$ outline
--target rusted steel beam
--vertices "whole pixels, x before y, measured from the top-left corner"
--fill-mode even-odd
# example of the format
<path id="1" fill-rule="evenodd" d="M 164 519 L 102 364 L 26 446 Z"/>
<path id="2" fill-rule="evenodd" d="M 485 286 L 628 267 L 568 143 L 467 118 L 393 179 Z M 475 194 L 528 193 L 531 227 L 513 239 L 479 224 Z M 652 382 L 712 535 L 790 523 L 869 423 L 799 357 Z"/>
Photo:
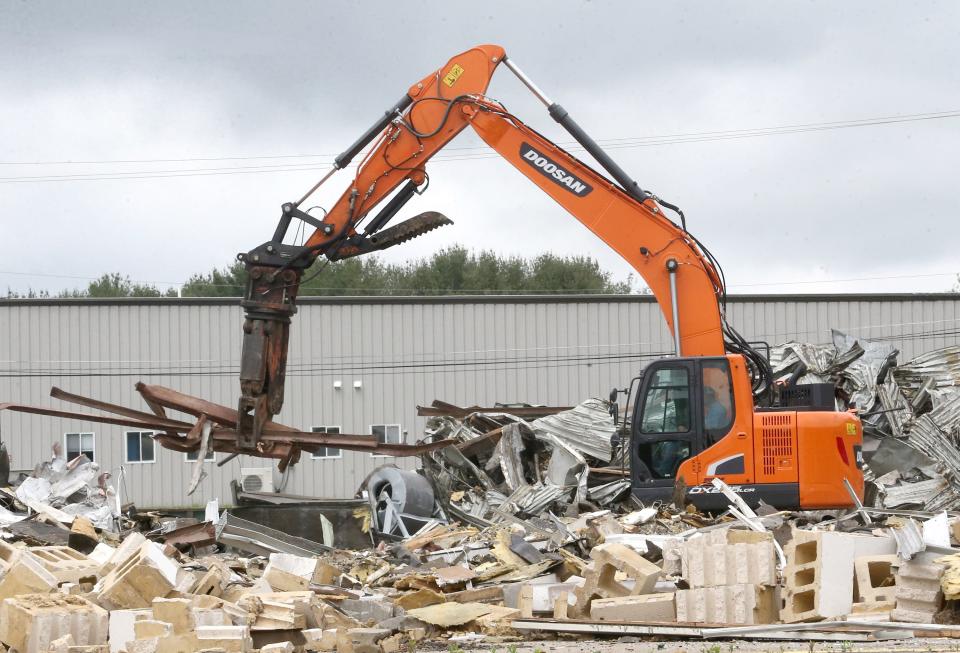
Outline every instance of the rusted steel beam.
<path id="1" fill-rule="evenodd" d="M 202 444 L 201 432 L 205 421 L 214 423 L 209 435 L 209 445 L 214 451 L 232 454 L 240 453 L 279 460 L 282 470 L 299 460 L 301 451 L 316 451 L 319 447 L 330 446 L 342 449 L 399 457 L 419 455 L 454 444 L 451 439 L 412 445 L 380 443 L 374 435 L 317 433 L 304 431 L 274 422 L 267 422 L 254 449 L 239 448 L 238 443 L 237 410 L 159 386 L 137 383 L 136 388 L 158 416 L 52 388 L 51 395 L 56 398 L 114 413 L 110 415 L 91 414 L 11 403 L 0 404 L 0 410 L 6 410 L 131 427 L 143 430 L 163 432 L 153 438 L 164 448 L 182 452 L 197 452 Z M 192 415 L 198 419 L 195 424 L 165 417 L 165 408 Z"/>
<path id="2" fill-rule="evenodd" d="M 134 427 L 144 430 L 163 431 L 170 430 L 178 432 L 188 431 L 193 426 L 188 424 L 183 426 L 178 422 L 173 422 L 156 418 L 150 422 L 121 417 L 97 415 L 63 410 L 12 403 L 0 403 L 0 410 L 7 410 L 26 413 L 90 421 L 92 422 Z"/>
<path id="3" fill-rule="evenodd" d="M 537 406 L 515 407 L 484 407 L 474 406 L 465 408 L 437 400 L 435 400 L 430 407 L 417 406 L 417 415 L 423 417 L 440 417 L 444 416 L 462 419 L 473 413 L 504 413 L 526 419 L 532 419 L 551 415 L 571 409 L 572 407 L 546 407 Z"/>
<path id="4" fill-rule="evenodd" d="M 172 420 L 161 415 L 160 416 L 142 411 L 131 409 L 126 407 L 71 393 L 54 386 L 51 388 L 50 396 L 54 398 L 92 408 L 144 421 L 155 421 L 158 417 L 170 422 L 176 422 L 183 427 L 189 430 L 192 426 L 191 424 L 177 420 Z"/>

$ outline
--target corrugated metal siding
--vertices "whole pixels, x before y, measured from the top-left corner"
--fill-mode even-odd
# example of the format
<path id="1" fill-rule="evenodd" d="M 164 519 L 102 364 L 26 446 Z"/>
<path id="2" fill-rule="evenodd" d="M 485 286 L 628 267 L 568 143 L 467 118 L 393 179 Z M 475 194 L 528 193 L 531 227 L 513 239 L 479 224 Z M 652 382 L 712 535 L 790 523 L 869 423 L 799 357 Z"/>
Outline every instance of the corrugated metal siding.
<path id="1" fill-rule="evenodd" d="M 647 298 L 456 299 L 303 301 L 292 334 L 284 423 L 303 428 L 337 425 L 345 432 L 368 433 L 371 423 L 400 423 L 409 443 L 421 435 L 425 420 L 415 417 L 415 407 L 438 398 L 462 405 L 520 401 L 557 405 L 571 404 L 590 396 L 606 396 L 612 386 L 624 387 L 643 365 L 643 357 L 670 351 L 671 341 L 657 306 Z M 173 300 L 148 302 L 0 302 L 0 401 L 54 405 L 48 394 L 51 386 L 133 407 L 141 404 L 133 386 L 138 380 L 165 385 L 230 406 L 236 401 L 241 312 L 234 303 Z M 892 338 L 905 360 L 924 351 L 960 342 L 960 299 L 955 295 L 921 297 L 781 297 L 731 298 L 728 317 L 748 339 L 776 343 L 792 338 L 828 343 L 831 327 L 867 337 Z M 14 469 L 27 469 L 48 457 L 52 440 L 62 441 L 64 432 L 94 431 L 97 462 L 115 474 L 125 465 L 124 497 L 143 507 L 198 507 L 214 496 L 229 503 L 229 480 L 239 477 L 241 467 L 263 467 L 267 461 L 240 458 L 221 468 L 207 463 L 208 476 L 193 497 L 184 496 L 193 468 L 181 454 L 159 449 L 155 463 L 125 464 L 124 428 L 1 412 L 0 435 L 10 448 Z M 351 496 L 364 477 L 386 459 L 344 451 L 341 459 L 302 460 L 289 475 L 286 492 L 327 497 Z"/>

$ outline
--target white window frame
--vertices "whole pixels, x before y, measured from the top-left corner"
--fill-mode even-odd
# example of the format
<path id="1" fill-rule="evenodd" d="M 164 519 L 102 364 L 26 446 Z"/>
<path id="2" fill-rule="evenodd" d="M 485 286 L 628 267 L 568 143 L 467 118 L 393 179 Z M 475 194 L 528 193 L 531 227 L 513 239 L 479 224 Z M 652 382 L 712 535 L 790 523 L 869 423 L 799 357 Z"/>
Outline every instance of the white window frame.
<path id="1" fill-rule="evenodd" d="M 154 440 L 153 453 L 153 458 L 149 460 L 143 460 L 142 441 L 143 435 L 150 436 L 156 434 L 156 431 L 145 431 L 129 430 L 124 432 L 124 464 L 154 464 L 157 460 L 157 444 Z M 128 444 L 127 440 L 129 436 L 129 435 L 136 433 L 140 435 L 140 448 L 141 460 L 131 460 L 127 459 L 129 452 Z"/>
<path id="2" fill-rule="evenodd" d="M 69 435 L 76 435 L 80 437 L 80 448 L 79 448 L 81 455 L 83 452 L 83 447 L 82 443 L 84 435 L 90 435 L 92 445 L 90 451 L 93 456 L 93 460 L 96 460 L 96 445 L 95 432 L 65 432 L 63 440 L 64 446 L 64 457 L 69 463 L 69 449 L 67 440 Z"/>
<path id="3" fill-rule="evenodd" d="M 387 444 L 404 444 L 404 432 L 400 423 L 379 423 L 369 425 L 369 432 L 371 435 L 375 435 L 374 431 L 374 427 L 384 427 L 386 436 L 386 429 L 390 427 L 396 427 L 399 437 L 397 442 L 393 443 L 386 441 Z M 392 458 L 392 455 L 385 454 L 371 453 L 371 457 L 378 458 Z"/>
<path id="4" fill-rule="evenodd" d="M 311 460 L 338 460 L 343 458 L 343 449 L 341 448 L 329 445 L 324 445 L 324 450 L 336 449 L 339 453 L 336 455 L 318 455 L 312 452 L 311 453 Z M 337 435 L 342 434 L 342 426 L 338 425 L 327 425 L 325 426 L 314 426 L 309 429 L 313 433 L 319 433 Z M 330 429 L 336 429 L 336 432 L 331 432 Z"/>
<path id="5" fill-rule="evenodd" d="M 204 463 L 216 463 L 216 452 L 209 450 L 208 455 L 204 459 Z M 190 459 L 189 456 L 191 452 L 184 452 L 183 454 L 185 463 L 193 464 L 197 462 L 197 459 Z"/>

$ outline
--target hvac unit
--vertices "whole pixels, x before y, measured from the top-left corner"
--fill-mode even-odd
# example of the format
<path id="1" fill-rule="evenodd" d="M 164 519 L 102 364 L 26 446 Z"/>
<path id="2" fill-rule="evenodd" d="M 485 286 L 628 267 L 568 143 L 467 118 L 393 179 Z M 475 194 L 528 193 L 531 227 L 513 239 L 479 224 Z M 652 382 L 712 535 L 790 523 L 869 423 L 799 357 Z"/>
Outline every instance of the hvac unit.
<path id="1" fill-rule="evenodd" d="M 259 493 L 272 493 L 274 490 L 272 468 L 241 468 L 241 486 L 244 492 Z"/>

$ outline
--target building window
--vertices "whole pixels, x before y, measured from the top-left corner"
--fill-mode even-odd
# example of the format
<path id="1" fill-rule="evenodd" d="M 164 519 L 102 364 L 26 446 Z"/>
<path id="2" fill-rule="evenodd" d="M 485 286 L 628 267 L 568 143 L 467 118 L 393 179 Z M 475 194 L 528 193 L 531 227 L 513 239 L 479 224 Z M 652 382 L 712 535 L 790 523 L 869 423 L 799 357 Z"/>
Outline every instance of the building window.
<path id="1" fill-rule="evenodd" d="M 131 463 L 150 463 L 155 462 L 155 453 L 153 436 L 154 432 L 150 431 L 126 431 L 126 462 Z"/>
<path id="2" fill-rule="evenodd" d="M 371 426 L 371 434 L 376 436 L 379 443 L 384 444 L 402 444 L 402 433 L 400 424 L 379 424 Z M 376 457 L 383 457 L 383 454 L 371 454 Z"/>
<path id="3" fill-rule="evenodd" d="M 311 455 L 311 459 L 338 459 L 342 457 L 341 449 L 329 446 L 320 446 Z M 315 433 L 334 434 L 340 435 L 341 431 L 341 426 L 319 426 L 315 427 L 311 427 L 311 432 Z"/>
<path id="4" fill-rule="evenodd" d="M 185 452 L 185 462 L 196 462 L 199 456 L 199 451 L 193 451 L 191 452 Z M 215 462 L 215 452 L 211 450 L 208 450 L 204 458 L 204 462 Z"/>
<path id="5" fill-rule="evenodd" d="M 65 440 L 66 457 L 68 462 L 81 455 L 86 455 L 89 460 L 94 461 L 94 433 L 65 433 Z"/>

